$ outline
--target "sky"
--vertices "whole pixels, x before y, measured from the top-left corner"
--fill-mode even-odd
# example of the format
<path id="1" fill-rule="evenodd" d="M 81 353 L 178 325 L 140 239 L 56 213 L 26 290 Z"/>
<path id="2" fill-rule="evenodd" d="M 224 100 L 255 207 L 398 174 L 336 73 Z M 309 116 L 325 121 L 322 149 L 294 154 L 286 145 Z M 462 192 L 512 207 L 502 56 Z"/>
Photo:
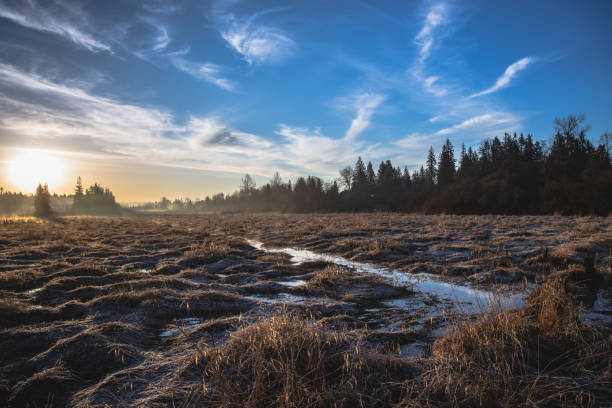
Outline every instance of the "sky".
<path id="1" fill-rule="evenodd" d="M 249 172 L 260 186 L 277 170 L 285 180 L 311 174 L 333 181 L 342 167 L 353 164 L 359 155 L 376 166 L 383 159 L 414 170 L 423 164 L 430 145 L 437 153 L 447 137 L 458 152 L 462 143 L 475 147 L 485 138 L 516 132 L 532 133 L 536 140 L 551 140 L 553 118 L 584 112 L 591 127 L 589 138 L 596 143 L 605 131 L 612 131 L 612 2 L 607 0 L 577 1 L 341 1 L 135 1 L 3 0 L 0 8 L 0 186 L 16 191 L 21 187 L 8 169 L 17 161 L 36 158 L 54 168 L 34 174 L 43 181 L 48 173 L 51 192 L 70 193 L 79 174 L 86 186 L 97 182 L 109 187 L 121 202 L 156 200 L 162 196 L 194 198 L 237 189 L 243 175 Z"/>

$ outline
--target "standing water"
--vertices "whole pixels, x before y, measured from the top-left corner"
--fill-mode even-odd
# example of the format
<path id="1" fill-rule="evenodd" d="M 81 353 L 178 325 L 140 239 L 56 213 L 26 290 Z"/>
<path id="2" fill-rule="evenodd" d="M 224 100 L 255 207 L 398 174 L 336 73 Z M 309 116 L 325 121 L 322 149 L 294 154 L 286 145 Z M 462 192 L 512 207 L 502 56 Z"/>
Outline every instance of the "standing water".
<path id="1" fill-rule="evenodd" d="M 248 243 L 256 249 L 272 253 L 285 253 L 291 256 L 291 262 L 298 265 L 304 262 L 312 262 L 321 261 L 349 268 L 359 273 L 366 273 L 375 274 L 390 279 L 396 287 L 410 287 L 416 291 L 435 296 L 441 299 L 449 300 L 464 313 L 476 313 L 485 311 L 491 306 L 500 306 L 505 309 L 523 308 L 525 293 L 516 294 L 500 293 L 478 289 L 456 283 L 441 281 L 439 276 L 427 273 L 421 273 L 415 274 L 373 265 L 372 264 L 352 261 L 336 255 L 320 254 L 309 250 L 289 247 L 271 249 L 265 248 L 262 242 L 247 239 Z"/>

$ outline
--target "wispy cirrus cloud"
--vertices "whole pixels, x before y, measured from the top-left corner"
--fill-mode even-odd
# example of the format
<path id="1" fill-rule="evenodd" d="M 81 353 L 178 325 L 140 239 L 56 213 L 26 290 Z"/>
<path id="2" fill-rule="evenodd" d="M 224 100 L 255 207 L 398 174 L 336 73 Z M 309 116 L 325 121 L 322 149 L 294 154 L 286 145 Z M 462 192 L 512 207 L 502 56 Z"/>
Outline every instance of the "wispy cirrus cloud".
<path id="1" fill-rule="evenodd" d="M 209 62 L 201 62 L 190 59 L 189 55 L 192 49 L 188 46 L 178 49 L 173 49 L 169 45 L 173 42 L 166 27 L 155 19 L 147 18 L 142 18 L 141 22 L 145 23 L 150 29 L 154 29 L 156 34 L 150 36 L 147 40 L 146 46 L 142 46 L 137 50 L 131 52 L 136 56 L 150 63 L 156 64 L 161 61 L 162 65 L 170 64 L 179 70 L 195 78 L 212 84 L 225 90 L 233 92 L 237 90 L 237 84 L 224 76 L 224 68 L 220 65 Z"/>
<path id="2" fill-rule="evenodd" d="M 435 134 L 440 135 L 449 135 L 462 130 L 467 130 L 477 128 L 481 131 L 491 132 L 491 130 L 495 130 L 501 125 L 514 124 L 520 119 L 514 115 L 504 112 L 491 112 L 484 114 L 469 118 L 456 125 L 438 130 Z"/>
<path id="3" fill-rule="evenodd" d="M 0 64 L 0 111 L 4 112 L 0 120 L 0 140 L 7 140 L 8 135 L 16 135 L 20 146 L 32 145 L 81 151 L 143 163 L 185 168 L 267 175 L 275 167 L 288 176 L 310 174 L 332 177 L 336 175 L 337 169 L 351 162 L 359 155 L 375 159 L 387 158 L 390 152 L 375 144 L 357 139 L 357 134 L 347 143 L 346 137 L 334 138 L 322 134 L 318 129 L 313 130 L 280 124 L 276 137 L 265 137 L 235 129 L 220 117 L 208 115 L 191 117 L 182 125 L 171 112 L 160 108 L 134 105 L 98 95 L 77 86 L 60 83 L 35 73 L 22 71 L 11 65 Z M 364 110 L 373 110 L 381 98 L 373 96 L 365 102 Z M 362 120 L 371 113 L 361 111 Z"/>
<path id="4" fill-rule="evenodd" d="M 250 21 L 244 22 L 240 22 L 233 20 L 227 29 L 222 32 L 222 38 L 250 64 L 261 63 L 273 63 L 281 61 L 293 53 L 295 46 L 294 41 L 288 37 L 285 33 L 278 29 L 261 25 L 257 25 Z"/>
<path id="5" fill-rule="evenodd" d="M 180 129 L 172 123 L 172 117 L 169 113 L 159 109 L 145 108 L 119 102 L 109 98 L 95 95 L 85 89 L 55 82 L 36 74 L 22 71 L 10 65 L 0 63 L 0 84 L 5 91 L 0 97 L 0 109 L 3 113 L 0 123 L 0 127 L 20 135 L 25 139 L 60 139 L 67 136 L 96 140 L 105 146 L 104 151 L 113 151 L 115 146 L 121 146 L 127 152 L 136 151 L 143 143 L 160 142 L 164 133 Z"/>
<path id="6" fill-rule="evenodd" d="M 441 45 L 441 39 L 455 22 L 451 18 L 451 9 L 447 3 L 440 2 L 430 5 L 423 19 L 421 28 L 414 38 L 414 42 L 417 46 L 417 53 L 409 72 L 415 81 L 418 91 L 412 91 L 430 117 L 418 130 L 396 141 L 396 145 L 413 149 L 422 149 L 430 145 L 437 146 L 443 143 L 443 139 L 452 135 L 455 141 L 466 141 L 470 143 L 508 131 L 516 130 L 520 125 L 522 117 L 505 109 L 498 103 L 494 104 L 490 101 L 474 99 L 475 94 L 464 97 L 466 86 L 460 78 L 451 76 L 447 70 L 443 78 L 441 73 L 433 73 L 429 62 L 436 50 L 445 51 Z M 531 57 L 517 62 L 507 69 L 505 74 L 499 78 L 495 85 L 479 94 L 491 93 L 507 85 L 520 70 L 533 61 Z M 423 98 L 424 93 L 429 98 Z"/>
<path id="7" fill-rule="evenodd" d="M 353 97 L 352 104 L 356 110 L 357 115 L 351 122 L 351 124 L 345 135 L 345 141 L 352 141 L 370 126 L 371 117 L 382 102 L 383 103 L 386 97 L 383 95 L 375 93 L 362 93 Z"/>
<path id="8" fill-rule="evenodd" d="M 159 34 L 155 37 L 153 47 L 152 45 L 152 50 L 158 52 L 160 52 L 164 50 L 169 44 L 171 40 L 169 36 L 168 32 L 166 28 L 162 26 L 158 26 Z"/>
<path id="9" fill-rule="evenodd" d="M 415 79 L 419 82 L 424 90 L 432 95 L 440 97 L 445 95 L 449 92 L 439 84 L 440 77 L 436 75 L 432 75 L 427 72 L 426 63 L 436 45 L 436 29 L 447 22 L 448 18 L 448 6 L 444 3 L 439 3 L 432 6 L 429 10 L 426 15 L 421 29 L 414 39 L 418 47 L 418 52 L 417 57 L 410 71 Z"/>
<path id="10" fill-rule="evenodd" d="M 473 98 L 492 93 L 506 87 L 510 84 L 511 80 L 515 78 L 518 73 L 523 70 L 529 65 L 536 61 L 536 58 L 532 57 L 525 57 L 515 62 L 506 68 L 503 74 L 498 78 L 493 86 L 482 91 L 470 95 L 470 98 Z"/>
<path id="11" fill-rule="evenodd" d="M 434 33 L 434 29 L 446 21 L 447 6 L 443 3 L 439 3 L 430 8 L 427 14 L 422 28 L 415 38 L 415 41 L 419 47 L 418 63 L 423 64 L 430 55 L 433 47 L 435 38 Z"/>
<path id="12" fill-rule="evenodd" d="M 35 1 L 19 1 L 15 2 L 6 0 L 0 3 L 0 16 L 22 26 L 39 31 L 53 33 L 66 39 L 93 52 L 97 52 L 101 51 L 112 52 L 112 47 L 108 43 L 96 38 L 91 34 L 87 32 L 87 17 L 84 13 L 80 13 L 76 5 L 67 6 L 61 3 L 53 3 L 51 8 L 48 3 L 39 3 Z"/>
<path id="13" fill-rule="evenodd" d="M 235 82 L 223 76 L 222 66 L 210 62 L 202 63 L 191 61 L 180 55 L 171 55 L 170 60 L 175 67 L 188 74 L 194 77 L 213 84 L 228 91 L 235 91 L 237 87 Z"/>

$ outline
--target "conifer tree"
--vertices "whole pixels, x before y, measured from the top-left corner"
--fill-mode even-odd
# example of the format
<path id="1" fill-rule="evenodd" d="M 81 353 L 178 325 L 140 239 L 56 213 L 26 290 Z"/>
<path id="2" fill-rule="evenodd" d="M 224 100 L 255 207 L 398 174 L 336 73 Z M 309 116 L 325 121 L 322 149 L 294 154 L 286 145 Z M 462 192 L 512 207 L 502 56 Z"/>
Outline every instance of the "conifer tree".
<path id="1" fill-rule="evenodd" d="M 353 172 L 352 185 L 352 189 L 359 191 L 364 190 L 368 183 L 368 179 L 365 166 L 360 156 L 355 164 L 355 168 Z"/>
<path id="2" fill-rule="evenodd" d="M 438 186 L 444 186 L 450 184 L 454 179 L 456 170 L 455 167 L 454 153 L 452 144 L 448 138 L 445 143 L 442 147 L 442 150 L 440 155 L 438 173 Z"/>
<path id="3" fill-rule="evenodd" d="M 426 178 L 427 184 L 431 186 L 435 185 L 437 176 L 436 171 L 436 160 L 434 150 L 432 145 L 429 150 L 427 159 L 426 164 L 425 176 Z"/>
<path id="4" fill-rule="evenodd" d="M 40 183 L 37 187 L 36 192 L 34 199 L 35 215 L 41 217 L 45 217 L 51 215 L 51 208 L 50 204 L 51 198 L 48 188 L 47 184 L 41 185 Z"/>
<path id="5" fill-rule="evenodd" d="M 367 173 L 368 184 L 371 186 L 375 185 L 376 181 L 376 179 L 371 161 L 369 161 L 367 167 L 366 173 Z"/>

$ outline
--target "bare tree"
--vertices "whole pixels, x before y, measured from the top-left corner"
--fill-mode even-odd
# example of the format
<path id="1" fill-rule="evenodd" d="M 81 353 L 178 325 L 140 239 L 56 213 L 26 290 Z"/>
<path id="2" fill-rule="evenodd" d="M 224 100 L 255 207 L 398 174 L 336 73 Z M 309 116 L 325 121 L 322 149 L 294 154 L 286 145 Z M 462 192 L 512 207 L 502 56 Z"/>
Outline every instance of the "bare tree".
<path id="1" fill-rule="evenodd" d="M 256 184 L 252 177 L 247 173 L 242 179 L 241 182 L 240 192 L 247 194 L 251 194 L 249 193 L 256 188 Z"/>
<path id="2" fill-rule="evenodd" d="M 282 179 L 278 171 L 276 171 L 273 176 L 270 182 L 271 187 L 276 188 L 280 187 L 282 184 Z"/>
<path id="3" fill-rule="evenodd" d="M 339 171 L 340 177 L 340 183 L 344 188 L 346 190 L 350 189 L 352 181 L 353 175 L 353 171 L 351 167 L 347 166 Z"/>
<path id="4" fill-rule="evenodd" d="M 553 122 L 555 131 L 566 137 L 578 137 L 582 134 L 583 136 L 590 129 L 590 125 L 583 125 L 586 117 L 584 113 L 576 115 L 569 115 L 564 118 L 556 118 Z"/>

